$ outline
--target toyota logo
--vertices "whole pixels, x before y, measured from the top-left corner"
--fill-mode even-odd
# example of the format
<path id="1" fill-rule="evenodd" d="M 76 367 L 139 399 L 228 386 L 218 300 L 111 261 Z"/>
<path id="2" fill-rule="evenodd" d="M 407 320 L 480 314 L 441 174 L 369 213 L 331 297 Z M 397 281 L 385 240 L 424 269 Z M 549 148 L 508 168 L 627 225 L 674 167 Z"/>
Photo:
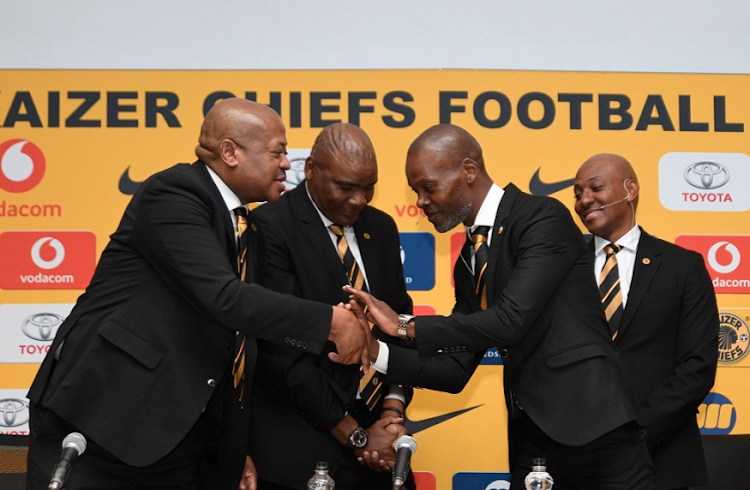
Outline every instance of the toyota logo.
<path id="1" fill-rule="evenodd" d="M 25 319 L 22 324 L 22 329 L 25 335 L 32 339 L 40 341 L 52 341 L 59 327 L 65 319 L 63 316 L 53 313 L 37 313 Z"/>
<path id="2" fill-rule="evenodd" d="M 730 174 L 728 169 L 719 163 L 707 161 L 693 163 L 685 169 L 684 178 L 691 186 L 701 189 L 715 189 L 724 186 L 730 180 Z"/>
<path id="3" fill-rule="evenodd" d="M 0 427 L 16 427 L 25 424 L 29 421 L 29 410 L 27 401 L 11 398 L 0 399 Z"/>

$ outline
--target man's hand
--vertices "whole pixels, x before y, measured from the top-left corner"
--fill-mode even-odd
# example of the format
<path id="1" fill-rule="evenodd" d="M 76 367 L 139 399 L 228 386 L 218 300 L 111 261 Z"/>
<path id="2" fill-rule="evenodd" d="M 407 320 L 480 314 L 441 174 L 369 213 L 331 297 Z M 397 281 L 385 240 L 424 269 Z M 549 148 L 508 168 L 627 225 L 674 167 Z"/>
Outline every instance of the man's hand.
<path id="1" fill-rule="evenodd" d="M 359 316 L 366 315 L 367 320 L 377 325 L 385 333 L 392 336 L 397 336 L 398 322 L 398 313 L 394 312 L 387 304 L 364 291 L 358 290 L 348 286 L 344 286 L 344 291 L 352 295 L 354 299 L 365 304 L 367 307 L 366 314 L 362 313 L 358 305 L 352 304 L 352 310 Z"/>
<path id="2" fill-rule="evenodd" d="M 257 490 L 257 473 L 256 469 L 252 460 L 249 456 L 246 456 L 245 468 L 243 472 L 243 475 L 238 487 L 238 490 Z"/>
<path id="3" fill-rule="evenodd" d="M 334 306 L 333 312 L 331 328 L 328 339 L 336 344 L 338 353 L 332 352 L 328 354 L 330 359 L 335 362 L 343 364 L 355 364 L 359 363 L 362 365 L 364 372 L 368 372 L 370 365 L 368 346 L 369 328 L 366 334 L 358 318 L 350 311 L 346 308 Z"/>
<path id="4" fill-rule="evenodd" d="M 355 451 L 359 462 L 375 472 L 387 472 L 392 470 L 395 465 L 397 457 L 397 453 L 394 447 L 395 440 L 400 436 L 409 434 L 408 430 L 401 425 L 403 419 L 395 417 L 386 417 L 378 420 L 368 429 L 369 437 L 368 444 L 364 449 Z"/>

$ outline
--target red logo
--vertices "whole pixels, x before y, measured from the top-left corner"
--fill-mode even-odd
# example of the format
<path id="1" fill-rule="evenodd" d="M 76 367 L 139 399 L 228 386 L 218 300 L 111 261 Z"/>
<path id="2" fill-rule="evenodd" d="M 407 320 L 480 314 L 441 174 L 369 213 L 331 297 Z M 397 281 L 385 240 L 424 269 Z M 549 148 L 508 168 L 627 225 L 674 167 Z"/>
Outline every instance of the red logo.
<path id="1" fill-rule="evenodd" d="M 696 251 L 702 254 L 717 294 L 745 294 L 750 293 L 750 236 L 729 235 L 725 236 L 711 235 L 681 235 L 676 238 L 675 243 L 687 249 Z"/>
<path id="2" fill-rule="evenodd" d="M 436 478 L 434 474 L 430 472 L 424 471 L 414 471 L 413 473 L 415 481 L 416 488 L 420 490 L 436 490 L 437 487 L 436 482 Z"/>
<path id="3" fill-rule="evenodd" d="M 416 316 L 432 316 L 436 315 L 436 311 L 433 306 L 429 305 L 413 305 L 413 314 Z"/>
<path id="4" fill-rule="evenodd" d="M 467 236 L 466 231 L 460 231 L 452 234 L 450 239 L 451 247 L 451 283 L 453 287 L 455 287 L 454 272 L 454 266 L 459 257 L 463 247 L 466 241 Z"/>
<path id="5" fill-rule="evenodd" d="M 10 231 L 0 233 L 0 288 L 7 289 L 85 289 L 91 280 L 96 264 L 96 238 L 92 232 L 80 231 Z"/>
<path id="6" fill-rule="evenodd" d="M 16 193 L 25 192 L 35 187 L 41 181 L 46 169 L 46 163 L 44 155 L 38 146 L 29 141 L 21 139 L 13 139 L 0 144 L 0 188 L 6 191 Z"/>

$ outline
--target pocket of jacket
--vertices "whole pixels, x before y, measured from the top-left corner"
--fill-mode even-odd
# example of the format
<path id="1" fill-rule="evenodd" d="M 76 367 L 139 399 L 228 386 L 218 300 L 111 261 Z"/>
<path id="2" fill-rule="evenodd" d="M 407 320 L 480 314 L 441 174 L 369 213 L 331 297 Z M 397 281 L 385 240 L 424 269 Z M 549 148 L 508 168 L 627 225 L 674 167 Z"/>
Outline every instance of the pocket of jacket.
<path id="1" fill-rule="evenodd" d="M 606 353 L 600 345 L 591 343 L 572 347 L 561 351 L 550 354 L 544 357 L 544 361 L 546 365 L 552 368 L 557 368 L 587 359 L 598 357 L 606 357 Z"/>
<path id="2" fill-rule="evenodd" d="M 161 361 L 164 355 L 163 352 L 122 325 L 111 320 L 106 322 L 100 330 L 99 335 L 137 360 L 148 368 L 153 370 Z"/>

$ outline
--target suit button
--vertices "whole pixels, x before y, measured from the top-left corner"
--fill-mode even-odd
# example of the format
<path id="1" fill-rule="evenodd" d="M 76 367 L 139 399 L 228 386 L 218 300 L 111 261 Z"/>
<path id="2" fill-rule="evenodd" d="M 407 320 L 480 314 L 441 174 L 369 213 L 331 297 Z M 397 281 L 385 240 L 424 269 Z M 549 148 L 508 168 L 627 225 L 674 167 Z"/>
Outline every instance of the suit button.
<path id="1" fill-rule="evenodd" d="M 307 342 L 303 342 L 302 344 L 302 348 L 306 350 L 308 347 L 308 346 Z"/>
<path id="2" fill-rule="evenodd" d="M 214 388 L 216 385 L 216 380 L 214 379 L 208 379 L 207 384 L 209 387 Z"/>
<path id="3" fill-rule="evenodd" d="M 290 338 L 288 337 L 287 336 L 284 340 L 285 343 L 289 343 L 290 342 Z"/>
<path id="4" fill-rule="evenodd" d="M 501 358 L 507 358 L 508 354 L 508 350 L 506 349 L 502 349 L 501 351 L 500 349 L 500 354 Z"/>

